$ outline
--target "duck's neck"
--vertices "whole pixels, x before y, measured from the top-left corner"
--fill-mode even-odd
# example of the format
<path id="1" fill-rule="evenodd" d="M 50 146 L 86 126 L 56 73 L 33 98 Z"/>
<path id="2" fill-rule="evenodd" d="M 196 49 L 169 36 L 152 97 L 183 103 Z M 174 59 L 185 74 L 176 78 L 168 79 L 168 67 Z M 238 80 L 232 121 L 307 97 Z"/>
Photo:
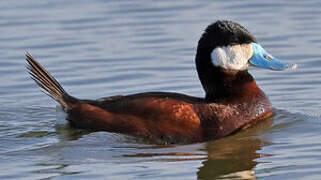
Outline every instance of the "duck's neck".
<path id="1" fill-rule="evenodd" d="M 198 54 L 196 58 L 196 65 L 199 77 L 206 94 L 205 100 L 212 102 L 224 101 L 224 102 L 244 99 L 248 100 L 257 95 L 265 97 L 264 93 L 260 89 L 253 78 L 248 72 L 247 70 L 241 71 L 227 70 L 222 68 L 216 67 L 211 64 L 210 57 L 206 57 L 202 57 Z M 206 60 L 205 58 L 210 58 Z"/>

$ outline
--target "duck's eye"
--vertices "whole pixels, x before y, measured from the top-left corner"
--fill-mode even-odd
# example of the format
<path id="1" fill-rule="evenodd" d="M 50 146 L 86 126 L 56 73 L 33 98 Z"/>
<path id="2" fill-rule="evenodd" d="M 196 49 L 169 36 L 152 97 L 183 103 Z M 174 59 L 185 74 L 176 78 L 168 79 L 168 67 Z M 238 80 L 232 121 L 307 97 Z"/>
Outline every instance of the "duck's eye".
<path id="1" fill-rule="evenodd" d="M 266 55 L 263 57 L 267 60 L 272 60 L 272 57 L 268 55 Z"/>

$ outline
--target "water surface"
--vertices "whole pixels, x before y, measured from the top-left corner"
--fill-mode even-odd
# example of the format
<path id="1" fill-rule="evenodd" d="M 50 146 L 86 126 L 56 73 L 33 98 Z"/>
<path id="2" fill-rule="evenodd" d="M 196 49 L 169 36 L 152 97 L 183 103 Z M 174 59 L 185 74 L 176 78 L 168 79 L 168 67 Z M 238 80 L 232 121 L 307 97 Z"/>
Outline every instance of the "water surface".
<path id="1" fill-rule="evenodd" d="M 246 1 L 233 0 L 229 1 L 105 1 L 98 0 L 88 1 L 35 1 L 4 0 L 0 2 L 0 156 L 0 179 L 204 179 L 321 179 L 321 173 L 321 102 L 320 92 L 321 88 L 321 18 L 321 3 L 311 0 L 295 2 L 286 0 Z M 220 140 L 187 145 L 158 145 L 128 136 L 104 132 L 91 133 L 81 130 L 69 128 L 66 123 L 64 114 L 55 102 L 40 92 L 38 87 L 30 79 L 25 71 L 24 50 L 29 50 L 61 83 L 70 94 L 80 98 L 99 98 L 105 96 L 152 91 L 168 91 L 184 93 L 200 97 L 204 96 L 195 68 L 194 59 L 197 42 L 205 26 L 219 19 L 229 19 L 240 23 L 249 29 L 263 46 L 276 57 L 299 64 L 299 68 L 295 71 L 277 72 L 259 69 L 250 70 L 260 86 L 269 97 L 276 109 L 276 115 L 252 128 Z"/>

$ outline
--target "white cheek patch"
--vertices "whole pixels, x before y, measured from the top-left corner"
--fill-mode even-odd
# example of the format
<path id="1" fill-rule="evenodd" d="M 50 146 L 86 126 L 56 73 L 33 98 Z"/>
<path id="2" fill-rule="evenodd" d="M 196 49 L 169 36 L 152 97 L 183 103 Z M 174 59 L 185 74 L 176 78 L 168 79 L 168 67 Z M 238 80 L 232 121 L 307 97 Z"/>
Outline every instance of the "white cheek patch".
<path id="1" fill-rule="evenodd" d="M 212 62 L 215 66 L 221 67 L 227 69 L 239 70 L 243 70 L 248 69 L 249 65 L 248 64 L 248 60 L 252 57 L 253 53 L 253 49 L 251 44 L 241 44 L 243 45 L 224 46 L 215 48 L 211 54 L 211 58 Z"/>

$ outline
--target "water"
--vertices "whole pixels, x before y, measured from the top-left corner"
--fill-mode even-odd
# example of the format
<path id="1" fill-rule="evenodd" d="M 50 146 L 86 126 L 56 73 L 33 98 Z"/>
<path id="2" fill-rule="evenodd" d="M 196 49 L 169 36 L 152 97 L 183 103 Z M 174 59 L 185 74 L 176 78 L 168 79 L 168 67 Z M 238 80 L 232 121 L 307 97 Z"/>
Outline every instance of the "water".
<path id="1" fill-rule="evenodd" d="M 99 0 L 87 1 L 36 1 L 0 0 L 0 168 L 0 179 L 198 179 L 321 179 L 321 98 L 320 94 L 321 88 L 321 30 L 321 3 L 317 1 L 304 1 L 270 0 L 256 2 L 250 1 L 153 1 L 103 1 Z M 295 71 L 277 72 L 259 69 L 250 70 L 259 85 L 266 93 L 277 110 L 275 116 L 252 128 L 220 140 L 187 145 L 158 145 L 128 136 L 103 132 L 90 133 L 85 131 L 69 128 L 64 119 L 65 115 L 52 100 L 40 92 L 35 83 L 30 80 L 25 70 L 24 50 L 29 50 L 62 84 L 69 93 L 80 98 L 97 98 L 105 96 L 151 91 L 173 91 L 198 96 L 204 95 L 195 70 L 194 59 L 197 42 L 205 26 L 218 19 L 228 19 L 238 22 L 248 28 L 268 51 L 278 58 L 297 63 L 300 67 Z"/>

